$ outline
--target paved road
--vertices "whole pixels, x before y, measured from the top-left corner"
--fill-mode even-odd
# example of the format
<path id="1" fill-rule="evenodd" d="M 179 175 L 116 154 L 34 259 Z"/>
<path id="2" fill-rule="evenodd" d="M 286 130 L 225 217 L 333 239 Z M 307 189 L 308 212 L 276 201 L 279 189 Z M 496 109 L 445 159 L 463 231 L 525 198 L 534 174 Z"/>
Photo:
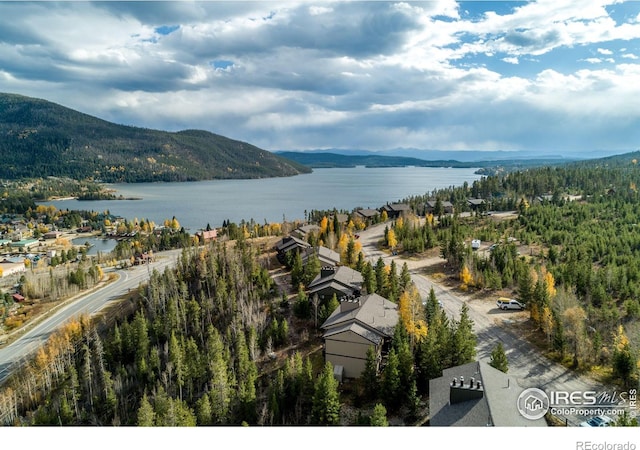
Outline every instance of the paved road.
<path id="1" fill-rule="evenodd" d="M 363 251 L 369 261 L 374 264 L 381 256 L 387 265 L 395 258 L 399 271 L 405 260 L 412 274 L 412 279 L 418 288 L 423 298 L 427 297 L 432 286 L 447 313 L 452 318 L 457 319 L 463 302 L 468 305 L 470 318 L 474 321 L 474 330 L 478 340 L 476 359 L 489 362 L 491 352 L 498 342 L 502 342 L 509 362 L 509 374 L 515 376 L 522 388 L 537 387 L 547 392 L 563 390 L 571 392 L 582 391 L 613 392 L 614 388 L 604 386 L 586 377 L 580 376 L 542 355 L 533 345 L 504 326 L 497 325 L 494 315 L 499 314 L 503 316 L 514 313 L 510 311 L 501 311 L 485 302 L 467 301 L 459 294 L 420 273 L 420 265 L 424 266 L 425 262 L 408 261 L 397 256 L 393 256 L 379 250 L 377 244 L 384 234 L 384 224 L 379 224 L 359 233 Z M 570 425 L 577 425 L 586 418 L 577 415 L 564 415 Z"/>
<path id="2" fill-rule="evenodd" d="M 12 343 L 4 348 L 0 349 L 0 386 L 16 366 L 46 341 L 53 331 L 72 318 L 85 314 L 92 315 L 98 312 L 111 301 L 119 298 L 148 280 L 152 270 L 163 272 L 166 266 L 174 265 L 182 250 L 173 250 L 165 252 L 156 253 L 156 260 L 148 266 L 135 266 L 129 269 L 114 271 L 120 276 L 117 280 L 96 291 L 80 297 L 64 306 L 48 317 L 40 322 Z"/>

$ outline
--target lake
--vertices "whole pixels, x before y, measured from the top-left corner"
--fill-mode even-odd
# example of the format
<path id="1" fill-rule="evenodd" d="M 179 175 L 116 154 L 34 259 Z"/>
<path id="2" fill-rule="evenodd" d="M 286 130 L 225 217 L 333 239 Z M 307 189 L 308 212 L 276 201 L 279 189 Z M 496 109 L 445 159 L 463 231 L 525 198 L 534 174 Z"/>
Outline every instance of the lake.
<path id="1" fill-rule="evenodd" d="M 436 168 L 414 167 L 372 168 L 356 167 L 346 168 L 314 169 L 312 173 L 290 177 L 243 180 L 217 180 L 179 183 L 157 183 L 111 184 L 117 195 L 137 198 L 141 200 L 115 200 L 93 201 L 63 200 L 42 202 L 62 210 L 67 209 L 87 210 L 101 212 L 109 210 L 112 214 L 130 219 L 134 218 L 152 220 L 158 225 L 175 216 L 182 226 L 192 233 L 207 226 L 220 227 L 225 219 L 237 223 L 254 219 L 257 223 L 290 221 L 305 218 L 305 211 L 337 209 L 351 211 L 356 207 L 375 208 L 416 195 L 423 195 L 436 189 L 462 185 L 465 181 L 470 183 L 482 177 L 474 173 L 475 168 Z"/>

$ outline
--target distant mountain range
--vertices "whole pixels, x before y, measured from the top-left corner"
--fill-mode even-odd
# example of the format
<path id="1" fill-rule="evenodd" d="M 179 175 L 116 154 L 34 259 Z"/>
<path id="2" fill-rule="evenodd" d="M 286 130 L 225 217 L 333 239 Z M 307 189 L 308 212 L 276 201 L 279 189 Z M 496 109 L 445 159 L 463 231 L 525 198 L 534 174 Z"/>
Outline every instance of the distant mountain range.
<path id="1" fill-rule="evenodd" d="M 507 153 L 493 152 L 505 159 L 489 159 L 479 158 L 463 161 L 452 159 L 424 159 L 407 156 L 386 156 L 377 152 L 364 152 L 357 154 L 342 154 L 330 152 L 312 151 L 280 151 L 276 154 L 312 168 L 341 168 L 361 166 L 370 167 L 404 167 L 408 166 L 423 167 L 445 167 L 468 168 L 478 168 L 477 173 L 489 175 L 504 171 L 546 165 L 555 165 L 582 160 L 577 158 L 541 157 L 525 159 L 524 154 L 519 157 L 509 158 Z M 434 153 L 441 158 L 445 156 L 451 156 L 449 152 L 441 152 L 441 154 Z"/>
<path id="2" fill-rule="evenodd" d="M 460 163 L 471 162 L 480 162 L 484 165 L 497 162 L 514 161 L 525 161 L 541 160 L 550 161 L 557 160 L 558 162 L 601 158 L 624 153 L 623 151 L 618 152 L 603 150 L 599 151 L 583 152 L 557 151 L 535 152 L 512 150 L 489 151 L 475 150 L 429 150 L 413 148 L 400 148 L 376 151 L 361 149 L 351 149 L 329 148 L 327 149 L 299 150 L 275 150 L 276 154 L 293 156 L 296 161 L 306 157 L 291 155 L 296 153 L 313 154 L 329 154 L 353 157 L 355 156 L 374 157 L 413 158 L 418 160 L 434 162 L 456 162 Z M 470 166 L 478 166 L 477 163 Z"/>
<path id="3" fill-rule="evenodd" d="M 106 182 L 186 181 L 213 179 L 254 178 L 289 176 L 312 171 L 308 167 L 252 145 L 205 131 L 191 130 L 168 132 L 114 124 L 44 100 L 12 94 L 0 93 L 0 178 L 11 179 L 30 177 L 63 176 L 79 179 L 89 178 Z"/>

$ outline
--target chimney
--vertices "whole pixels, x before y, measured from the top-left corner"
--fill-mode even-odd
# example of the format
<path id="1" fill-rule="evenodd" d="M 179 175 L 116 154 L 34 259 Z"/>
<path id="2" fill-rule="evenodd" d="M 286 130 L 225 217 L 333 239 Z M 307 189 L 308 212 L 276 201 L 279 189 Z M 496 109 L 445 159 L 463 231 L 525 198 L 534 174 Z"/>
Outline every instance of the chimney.
<path id="1" fill-rule="evenodd" d="M 340 312 L 346 312 L 351 311 L 357 309 L 360 305 L 360 299 L 358 298 L 342 297 L 340 300 Z"/>
<path id="2" fill-rule="evenodd" d="M 450 403 L 451 405 L 467 401 L 481 399 L 485 394 L 480 381 L 476 381 L 473 377 L 470 378 L 469 383 L 465 385 L 463 376 L 459 377 L 460 381 L 458 384 L 456 378 L 454 378 L 450 386 Z"/>
<path id="3" fill-rule="evenodd" d="M 331 266 L 325 266 L 321 268 L 321 272 L 320 277 L 323 278 L 334 275 L 336 270 L 335 267 Z"/>

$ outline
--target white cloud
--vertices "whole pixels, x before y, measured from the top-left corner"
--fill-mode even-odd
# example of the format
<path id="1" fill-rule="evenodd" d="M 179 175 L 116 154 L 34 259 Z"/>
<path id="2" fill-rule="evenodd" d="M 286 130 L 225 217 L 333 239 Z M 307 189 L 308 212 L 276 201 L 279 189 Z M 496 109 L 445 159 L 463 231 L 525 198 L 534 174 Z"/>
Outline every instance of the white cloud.
<path id="1" fill-rule="evenodd" d="M 364 148 L 420 147 L 460 149 L 538 148 L 542 146 L 622 146 L 635 136 L 640 114 L 628 99 L 639 97 L 639 66 L 635 64 L 640 28 L 629 22 L 618 25 L 607 12 L 607 1 L 576 2 L 568 0 L 514 2 L 512 13 L 487 13 L 472 19 L 452 0 L 417 2 L 209 2 L 0 3 L 0 78 L 3 89 L 44 98 L 120 123 L 163 129 L 203 128 L 269 149 L 360 146 Z M 177 29 L 166 35 L 155 31 L 163 26 Z M 628 63 L 614 65 L 614 51 Z M 619 50 L 621 40 L 629 50 Z"/>

